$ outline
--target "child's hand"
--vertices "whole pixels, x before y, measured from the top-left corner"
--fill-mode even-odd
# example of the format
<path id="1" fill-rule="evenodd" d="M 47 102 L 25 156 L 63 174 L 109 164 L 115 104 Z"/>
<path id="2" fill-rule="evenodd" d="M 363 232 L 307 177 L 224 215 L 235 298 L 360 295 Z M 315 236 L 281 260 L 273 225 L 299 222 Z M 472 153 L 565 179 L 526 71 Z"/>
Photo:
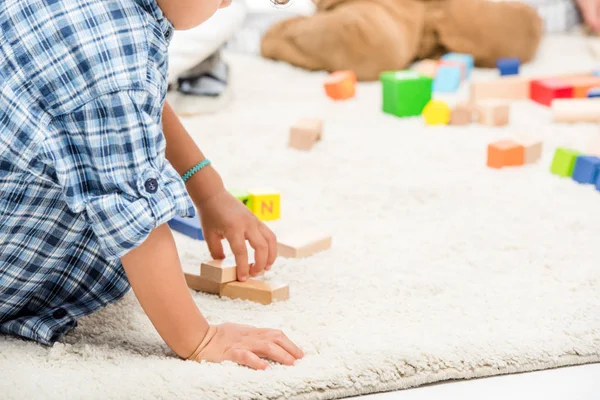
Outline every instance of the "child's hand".
<path id="1" fill-rule="evenodd" d="M 269 329 L 260 329 L 250 326 L 227 323 L 210 327 L 207 338 L 202 342 L 208 343 L 193 359 L 197 361 L 206 361 L 218 363 L 225 361 L 231 361 L 258 370 L 265 370 L 269 365 L 265 358 L 289 366 L 294 365 L 297 359 L 301 359 L 304 355 L 301 349 L 296 346 L 287 336 L 280 331 Z"/>
<path id="2" fill-rule="evenodd" d="M 587 25 L 596 33 L 600 33 L 600 0 L 577 0 L 577 4 L 579 5 L 582 14 Z"/>
<path id="3" fill-rule="evenodd" d="M 254 277 L 263 270 L 269 270 L 277 257 L 277 245 L 276 238 L 272 231 L 256 218 L 245 205 L 225 190 L 215 195 L 210 197 L 197 204 L 203 227 L 203 232 L 213 259 L 225 259 L 221 239 L 227 239 L 234 254 L 236 260 L 238 280 L 245 281 L 248 277 L 248 273 Z M 250 270 L 245 240 L 248 240 L 255 252 L 254 256 L 255 262 Z"/>

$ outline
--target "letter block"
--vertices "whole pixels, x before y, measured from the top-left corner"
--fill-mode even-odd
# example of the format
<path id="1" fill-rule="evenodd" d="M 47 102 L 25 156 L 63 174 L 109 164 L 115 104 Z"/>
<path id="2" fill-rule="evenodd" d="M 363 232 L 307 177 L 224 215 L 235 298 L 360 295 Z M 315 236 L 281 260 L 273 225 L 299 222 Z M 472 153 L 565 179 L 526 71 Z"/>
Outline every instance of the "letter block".
<path id="1" fill-rule="evenodd" d="M 280 193 L 273 190 L 261 189 L 248 190 L 249 196 L 249 200 L 247 204 L 250 210 L 262 221 L 272 221 L 280 218 Z"/>

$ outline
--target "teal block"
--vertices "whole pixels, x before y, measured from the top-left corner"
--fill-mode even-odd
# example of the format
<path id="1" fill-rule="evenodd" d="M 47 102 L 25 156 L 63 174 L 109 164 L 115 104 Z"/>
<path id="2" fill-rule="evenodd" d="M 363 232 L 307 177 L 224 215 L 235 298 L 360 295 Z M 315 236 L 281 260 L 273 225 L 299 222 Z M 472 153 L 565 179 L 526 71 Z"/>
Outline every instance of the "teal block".
<path id="1" fill-rule="evenodd" d="M 576 161 L 580 153 L 574 150 L 569 149 L 565 148 L 557 148 L 552 162 L 551 169 L 551 173 L 563 177 L 572 177 Z"/>
<path id="2" fill-rule="evenodd" d="M 457 91 L 460 86 L 462 78 L 462 69 L 458 66 L 442 65 L 438 67 L 435 78 L 433 82 L 433 92 L 437 92 L 452 93 Z"/>
<path id="3" fill-rule="evenodd" d="M 440 58 L 444 61 L 449 61 L 460 62 L 464 64 L 466 68 L 466 78 L 469 78 L 474 67 L 474 58 L 472 55 L 463 53 L 448 53 Z"/>
<path id="4" fill-rule="evenodd" d="M 432 79 L 421 75 L 414 71 L 407 70 L 405 71 L 393 71 L 383 72 L 380 76 L 380 80 L 382 84 L 382 106 L 383 112 L 400 117 L 417 116 L 421 114 L 426 104 L 431 100 L 432 90 Z"/>

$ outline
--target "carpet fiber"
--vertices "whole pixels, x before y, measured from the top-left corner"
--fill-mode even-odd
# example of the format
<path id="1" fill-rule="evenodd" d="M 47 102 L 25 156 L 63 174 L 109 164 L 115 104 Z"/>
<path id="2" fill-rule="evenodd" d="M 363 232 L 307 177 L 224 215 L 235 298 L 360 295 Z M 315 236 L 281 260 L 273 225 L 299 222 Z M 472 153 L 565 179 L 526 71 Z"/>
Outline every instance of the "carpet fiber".
<path id="1" fill-rule="evenodd" d="M 356 100 L 333 104 L 322 93 L 323 74 L 307 72 L 253 58 L 230 56 L 236 98 L 231 108 L 218 115 L 184 120 L 187 126 L 231 188 L 272 187 L 282 190 L 282 218 L 272 228 L 314 226 L 334 234 L 333 249 L 304 260 L 279 260 L 270 277 L 290 284 L 292 299 L 269 307 L 194 293 L 196 301 L 211 323 L 232 321 L 282 329 L 306 351 L 306 357 L 293 368 L 274 365 L 271 371 L 256 372 L 227 363 L 222 366 L 179 361 L 159 339 L 133 296 L 80 321 L 79 327 L 51 349 L 12 338 L 0 337 L 0 398 L 9 399 L 228 399 L 331 398 L 410 387 L 443 380 L 471 378 L 600 361 L 600 255 L 597 244 L 600 231 L 600 192 L 548 173 L 554 147 L 561 145 L 582 149 L 600 130 L 593 124 L 551 125 L 549 110 L 526 101 L 512 105 L 511 125 L 502 129 L 479 126 L 425 128 L 420 118 L 401 120 L 380 113 L 380 84 L 361 84 Z M 539 134 L 545 142 L 544 159 L 536 165 L 498 171 L 485 168 L 486 143 L 514 133 Z M 545 42 L 537 62 L 524 68 L 525 74 L 592 69 L 593 63 L 582 38 L 556 38 Z M 324 140 L 308 153 L 286 149 L 289 125 L 305 115 L 325 118 Z M 196 268 L 208 255 L 205 245 L 177 237 L 185 268 Z M 476 72 L 476 79 L 493 76 L 493 71 Z"/>

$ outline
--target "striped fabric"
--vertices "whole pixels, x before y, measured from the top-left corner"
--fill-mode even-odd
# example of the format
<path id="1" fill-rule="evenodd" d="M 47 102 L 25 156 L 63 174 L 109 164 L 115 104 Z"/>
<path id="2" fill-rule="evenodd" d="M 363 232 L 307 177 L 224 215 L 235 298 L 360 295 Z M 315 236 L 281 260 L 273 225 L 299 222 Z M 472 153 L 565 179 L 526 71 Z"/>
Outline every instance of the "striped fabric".
<path id="1" fill-rule="evenodd" d="M 93 312 L 124 295 L 130 289 L 119 258 L 145 240 L 151 230 L 176 216 L 193 216 L 194 210 L 182 180 L 165 158 L 165 143 L 161 123 L 161 113 L 166 90 L 167 48 L 173 29 L 154 0 L 0 0 L 0 185 L 0 332 L 51 344 L 75 325 L 78 318 Z"/>

